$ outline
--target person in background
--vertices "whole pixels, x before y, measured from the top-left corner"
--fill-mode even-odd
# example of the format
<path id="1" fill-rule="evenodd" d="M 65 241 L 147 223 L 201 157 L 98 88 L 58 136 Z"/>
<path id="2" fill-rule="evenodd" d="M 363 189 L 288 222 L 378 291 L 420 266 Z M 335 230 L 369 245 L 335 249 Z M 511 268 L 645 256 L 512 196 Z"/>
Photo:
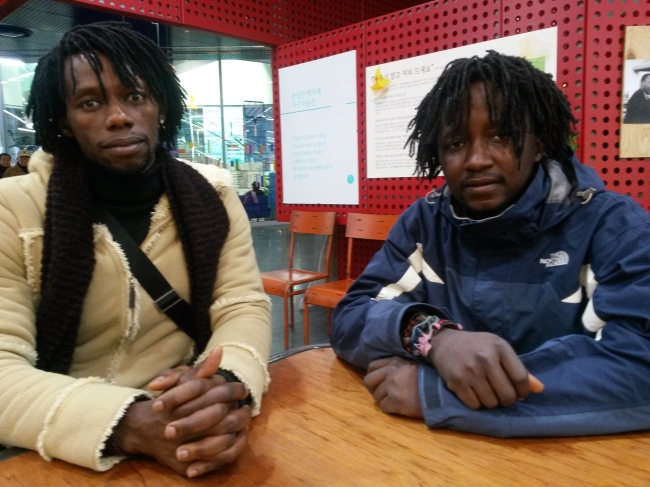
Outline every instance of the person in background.
<path id="1" fill-rule="evenodd" d="M 578 162 L 570 144 L 574 122 L 568 101 L 550 77 L 524 59 L 490 52 L 484 57 L 452 60 L 417 110 L 408 142 L 416 157 L 418 174 L 430 180 L 442 171 L 446 183 L 412 205 L 399 218 L 382 247 L 336 308 L 331 341 L 338 356 L 369 371 L 363 381 L 384 412 L 422 418 L 431 428 L 446 428 L 499 437 L 596 435 L 650 429 L 650 215 L 629 197 L 607 190 L 593 169 Z"/>
<path id="2" fill-rule="evenodd" d="M 629 99 L 626 106 L 626 111 L 623 123 L 630 124 L 650 124 L 650 73 L 647 73 L 642 76 L 640 83 L 640 87 Z"/>
<path id="3" fill-rule="evenodd" d="M 258 203 L 258 196 L 264 195 L 264 191 L 260 188 L 260 184 L 257 180 L 252 183 L 252 190 L 246 192 L 244 197 L 243 204 L 247 202 L 249 197 L 251 198 L 253 203 L 256 204 Z"/>
<path id="4" fill-rule="evenodd" d="M 270 302 L 264 293 L 252 246 L 250 226 L 227 172 L 214 166 L 184 163 L 170 156 L 185 108 L 183 90 L 166 54 L 148 39 L 121 23 L 101 23 L 76 27 L 65 34 L 57 46 L 38 62 L 27 108 L 42 149 L 33 155 L 28 176 L 0 181 L 0 443 L 37 450 L 44 459 L 57 458 L 102 472 L 128 456 L 145 454 L 182 475 L 197 477 L 235 460 L 246 446 L 251 416 L 258 414 L 269 380 L 267 365 L 270 346 Z M 159 294 L 141 278 L 154 275 L 139 265 L 147 260 L 172 288 Z"/>
<path id="5" fill-rule="evenodd" d="M 1 153 L 0 156 L 0 177 L 2 177 L 7 169 L 11 166 L 12 158 L 10 154 L 6 153 Z"/>
<path id="6" fill-rule="evenodd" d="M 17 159 L 17 163 L 13 166 L 6 169 L 1 177 L 6 177 L 21 176 L 29 173 L 28 166 L 31 155 L 29 151 L 24 149 L 18 151 Z"/>

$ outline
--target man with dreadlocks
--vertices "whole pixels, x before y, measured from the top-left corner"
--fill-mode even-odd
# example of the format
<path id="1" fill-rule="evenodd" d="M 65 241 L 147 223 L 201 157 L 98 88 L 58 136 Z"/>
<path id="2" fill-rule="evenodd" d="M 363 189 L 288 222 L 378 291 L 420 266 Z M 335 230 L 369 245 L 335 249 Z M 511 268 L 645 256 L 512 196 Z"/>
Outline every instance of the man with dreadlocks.
<path id="1" fill-rule="evenodd" d="M 105 23 L 78 27 L 66 33 L 58 45 L 38 62 L 28 106 L 42 151 L 34 153 L 26 176 L 0 181 L 0 287 L 0 443 L 37 450 L 45 459 L 56 458 L 102 471 L 131 454 L 146 454 L 181 474 L 196 477 L 235 459 L 245 446 L 251 415 L 257 414 L 268 380 L 267 365 L 270 343 L 269 301 L 263 290 L 252 246 L 249 223 L 226 171 L 215 167 L 182 163 L 170 156 L 184 109 L 184 93 L 168 59 L 156 45 L 124 24 Z M 166 305 L 142 286 L 127 252 L 128 240 L 155 266 L 189 310 L 182 317 L 169 318 L 179 298 Z"/>
<path id="2" fill-rule="evenodd" d="M 385 243 L 336 309 L 331 341 L 340 357 L 368 370 L 364 383 L 384 412 L 422 418 L 430 428 L 447 428 L 500 437 L 604 434 L 650 428 L 650 216 L 629 198 L 606 190 L 594 170 L 579 163 L 570 147 L 574 120 L 567 100 L 551 78 L 522 59 L 490 52 L 482 58 L 459 59 L 449 64 L 418 108 L 409 139 L 412 156 L 417 147 L 417 172 L 430 180 L 442 171 L 447 184 L 414 203 L 398 220 Z"/>

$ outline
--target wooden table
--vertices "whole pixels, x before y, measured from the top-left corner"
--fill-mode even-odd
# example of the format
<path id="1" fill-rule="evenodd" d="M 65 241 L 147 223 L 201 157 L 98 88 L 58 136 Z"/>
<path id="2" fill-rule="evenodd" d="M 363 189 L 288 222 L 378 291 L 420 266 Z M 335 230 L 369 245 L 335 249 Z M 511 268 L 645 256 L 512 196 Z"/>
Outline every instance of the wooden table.
<path id="1" fill-rule="evenodd" d="M 503 440 L 446 431 L 427 430 L 422 422 L 383 414 L 375 405 L 362 383 L 362 373 L 336 359 L 331 349 L 317 349 L 300 353 L 271 364 L 272 385 L 263 403 L 263 413 L 254 420 L 248 448 L 236 463 L 219 472 L 194 480 L 185 480 L 151 461 L 133 460 L 123 462 L 111 471 L 101 474 L 58 461 L 47 463 L 32 451 L 0 463 L 0 486 L 97 486 L 109 484 L 141 486 L 308 486 L 419 486 L 509 486 L 513 485 L 602 486 L 650 486 L 650 434 L 634 434 L 605 437 L 512 440 Z"/>

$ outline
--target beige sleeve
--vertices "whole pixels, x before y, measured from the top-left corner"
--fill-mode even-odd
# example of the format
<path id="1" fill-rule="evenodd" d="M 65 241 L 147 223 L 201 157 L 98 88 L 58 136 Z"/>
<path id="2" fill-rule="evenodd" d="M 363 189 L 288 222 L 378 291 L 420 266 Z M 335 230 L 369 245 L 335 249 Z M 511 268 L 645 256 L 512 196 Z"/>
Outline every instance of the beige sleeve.
<path id="1" fill-rule="evenodd" d="M 223 347 L 222 368 L 231 372 L 247 386 L 253 398 L 253 416 L 259 413 L 262 395 L 266 390 L 270 381 L 267 369 L 271 340 L 270 299 L 264 292 L 252 244 L 250 225 L 242 205 L 235 191 L 231 187 L 218 191 L 228 212 L 230 221 L 230 230 L 220 256 L 211 310 L 211 319 L 213 334 L 204 354 L 198 360 L 202 360 L 216 344 Z"/>
<path id="2" fill-rule="evenodd" d="M 22 241 L 18 235 L 19 224 L 7 197 L 0 197 L 0 443 L 37 450 L 45 459 L 58 458 L 68 462 L 98 470 L 106 470 L 117 462 L 119 458 L 101 458 L 101 452 L 107 437 L 132 400 L 143 392 L 139 390 L 114 386 L 98 378 L 77 379 L 64 375 L 44 372 L 35 368 L 36 359 L 35 342 L 35 296 L 28 282 Z"/>

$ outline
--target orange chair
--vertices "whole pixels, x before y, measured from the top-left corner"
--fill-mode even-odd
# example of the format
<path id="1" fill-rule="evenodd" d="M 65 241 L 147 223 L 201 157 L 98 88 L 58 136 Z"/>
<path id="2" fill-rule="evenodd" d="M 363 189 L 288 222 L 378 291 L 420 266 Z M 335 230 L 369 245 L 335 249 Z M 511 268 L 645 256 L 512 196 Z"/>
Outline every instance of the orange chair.
<path id="1" fill-rule="evenodd" d="M 262 273 L 262 279 L 265 293 L 283 297 L 284 305 L 284 348 L 288 349 L 288 316 L 291 315 L 291 327 L 294 323 L 293 296 L 305 293 L 306 289 L 294 290 L 294 286 L 324 279 L 329 283 L 329 266 L 335 222 L 336 212 L 320 212 L 292 211 L 291 214 L 289 230 L 291 234 L 289 254 L 289 269 L 271 271 Z M 294 246 L 297 234 L 327 235 L 324 272 L 295 269 L 293 265 Z"/>
<path id="2" fill-rule="evenodd" d="M 304 302 L 304 329 L 305 345 L 309 344 L 309 329 L 308 306 L 310 304 L 327 308 L 327 332 L 330 333 L 331 323 L 331 309 L 335 308 L 338 303 L 346 293 L 349 287 L 355 281 L 351 277 L 351 266 L 353 255 L 353 242 L 356 238 L 378 240 L 385 240 L 389 231 L 397 219 L 399 215 L 384 215 L 353 213 L 349 213 L 347 218 L 346 235 L 348 240 L 346 274 L 345 279 L 318 285 L 311 285 L 305 293 Z"/>

